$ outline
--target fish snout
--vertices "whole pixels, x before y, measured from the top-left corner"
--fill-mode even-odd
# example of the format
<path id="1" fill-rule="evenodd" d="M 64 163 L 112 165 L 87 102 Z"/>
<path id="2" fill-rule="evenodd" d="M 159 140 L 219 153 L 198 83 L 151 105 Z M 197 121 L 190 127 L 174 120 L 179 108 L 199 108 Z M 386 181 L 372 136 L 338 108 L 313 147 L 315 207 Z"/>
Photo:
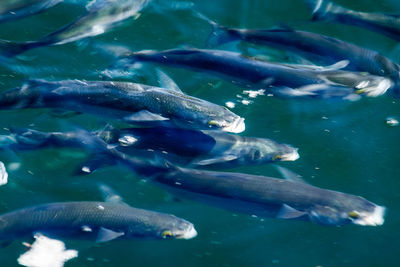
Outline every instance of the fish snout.
<path id="1" fill-rule="evenodd" d="M 193 225 L 194 224 L 189 224 L 187 228 L 183 230 L 179 230 L 174 233 L 174 237 L 177 239 L 191 239 L 197 236 L 198 233 L 197 232 Z"/>
<path id="2" fill-rule="evenodd" d="M 378 226 L 383 225 L 384 221 L 385 211 L 386 213 L 386 208 L 382 206 L 375 206 L 375 207 L 372 212 L 360 212 L 354 211 L 349 213 L 349 217 L 352 218 L 352 223 L 359 225 L 366 226 Z"/>
<path id="3" fill-rule="evenodd" d="M 234 120 L 234 122 L 226 126 L 222 127 L 222 130 L 228 132 L 236 133 L 240 133 L 244 131 L 245 129 L 245 127 L 244 118 L 238 117 L 238 118 Z"/>

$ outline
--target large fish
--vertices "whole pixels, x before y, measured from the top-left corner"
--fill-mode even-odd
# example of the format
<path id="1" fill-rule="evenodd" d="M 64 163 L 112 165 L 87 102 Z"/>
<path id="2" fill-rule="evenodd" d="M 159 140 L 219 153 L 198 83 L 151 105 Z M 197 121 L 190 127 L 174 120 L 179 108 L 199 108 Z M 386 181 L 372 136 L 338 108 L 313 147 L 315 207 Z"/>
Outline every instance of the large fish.
<path id="1" fill-rule="evenodd" d="M 116 239 L 132 239 L 136 238 L 155 239 L 171 238 L 184 239 L 189 239 L 195 237 L 197 233 L 193 225 L 189 222 L 172 215 L 135 208 L 122 204 L 102 202 L 63 202 L 59 203 L 51 203 L 25 208 L 0 215 L 0 240 L 7 241 L 11 241 L 18 238 L 28 237 L 37 232 L 53 237 L 59 238 L 92 240 L 99 242 L 104 242 Z"/>
<path id="2" fill-rule="evenodd" d="M 79 40 L 87 37 L 91 37 L 105 33 L 117 24 L 135 15 L 147 4 L 148 0 L 99 0 L 93 1 L 87 6 L 87 12 L 83 15 L 71 23 L 61 28 L 56 31 L 45 36 L 36 41 L 33 41 L 21 43 L 12 42 L 4 40 L 0 40 L 0 50 L 2 55 L 11 57 L 19 54 L 31 49 L 44 46 L 59 45 Z"/>
<path id="3" fill-rule="evenodd" d="M 216 46 L 225 43 L 239 40 L 257 44 L 270 46 L 296 53 L 318 64 L 329 65 L 344 60 L 348 60 L 348 64 L 342 70 L 347 70 L 363 72 L 367 72 L 373 75 L 388 77 L 395 83 L 394 90 L 396 94 L 400 94 L 400 69 L 399 65 L 388 58 L 375 51 L 358 46 L 354 44 L 320 34 L 304 31 L 300 31 L 288 28 L 262 29 L 239 29 L 231 28 L 219 25 L 201 14 L 196 13 L 198 16 L 210 23 L 213 27 L 213 31 L 210 35 L 208 42 L 209 46 Z"/>
<path id="4" fill-rule="evenodd" d="M 63 1 L 64 0 L 2 0 L 0 6 L 0 23 L 6 21 L 13 20 L 29 16 L 39 13 L 53 6 L 54 6 Z"/>
<path id="5" fill-rule="evenodd" d="M 120 119 L 126 122 L 134 124 L 149 123 L 171 123 L 184 127 L 208 129 L 213 128 L 225 131 L 238 133 L 245 130 L 244 119 L 233 113 L 226 108 L 206 101 L 183 94 L 181 91 L 155 87 L 140 84 L 124 82 L 91 81 L 66 80 L 53 82 L 41 80 L 37 80 L 29 82 L 20 88 L 8 90 L 0 94 L 0 109 L 45 108 L 53 108 L 71 110 L 79 112 L 87 112 Z"/>
<path id="6" fill-rule="evenodd" d="M 213 203 L 227 208 L 260 216 L 306 220 L 325 225 L 337 225 L 352 224 L 372 226 L 383 225 L 384 219 L 385 207 L 377 205 L 361 197 L 336 191 L 319 188 L 308 184 L 293 175 L 286 175 L 289 179 L 283 179 L 240 173 L 207 171 L 176 167 L 166 162 L 159 161 L 149 162 L 130 157 L 113 148 L 106 148 L 110 156 L 115 157 L 118 162 L 129 167 L 137 173 L 177 193 L 192 198 Z M 96 144 L 106 147 L 106 143 L 96 142 Z"/>
<path id="7" fill-rule="evenodd" d="M 214 131 L 210 130 L 198 131 L 190 129 L 185 129 L 165 127 L 111 129 L 92 133 L 100 137 L 109 144 L 114 146 L 119 150 L 130 155 L 137 155 L 141 151 L 155 151 L 162 152 L 164 157 L 179 164 L 185 164 L 195 167 L 211 167 L 224 168 L 260 164 L 279 161 L 292 161 L 300 158 L 297 149 L 285 144 L 280 144 L 269 139 L 237 136 L 225 133 L 221 131 Z M 86 148 L 85 142 L 81 142 L 83 131 L 63 132 L 42 132 L 31 129 L 12 129 L 13 134 L 7 138 L 3 136 L 1 144 L 6 148 L 17 150 L 29 150 L 48 147 L 75 147 Z M 100 160 L 98 155 L 82 165 L 88 170 L 92 171 L 101 166 L 115 163 L 104 158 Z M 94 155 L 97 153 L 90 150 L 89 146 L 89 151 Z"/>
<path id="8" fill-rule="evenodd" d="M 306 2 L 313 12 L 313 20 L 321 20 L 332 21 L 350 25 L 362 27 L 385 35 L 395 40 L 400 41 L 400 15 L 379 13 L 375 12 L 362 12 L 349 9 L 338 5 L 332 2 L 323 0 L 306 0 Z"/>
<path id="9" fill-rule="evenodd" d="M 249 86 L 259 88 L 263 88 L 274 94 L 281 96 L 316 98 L 330 98 L 335 97 L 342 98 L 346 98 L 358 92 L 374 95 L 376 91 L 380 92 L 384 92 L 391 87 L 393 83 L 390 79 L 377 76 L 369 75 L 365 76 L 359 73 L 351 73 L 344 71 L 328 69 L 327 71 L 323 69 L 313 69 L 309 67 L 294 66 L 252 59 L 233 52 L 219 50 L 197 49 L 170 49 L 172 50 L 158 51 L 146 50 L 137 52 L 129 53 L 121 57 L 121 60 L 131 64 L 135 62 L 152 62 L 176 67 L 180 67 L 192 69 L 220 75 L 230 81 L 234 81 Z M 347 79 L 341 79 L 342 76 Z"/>

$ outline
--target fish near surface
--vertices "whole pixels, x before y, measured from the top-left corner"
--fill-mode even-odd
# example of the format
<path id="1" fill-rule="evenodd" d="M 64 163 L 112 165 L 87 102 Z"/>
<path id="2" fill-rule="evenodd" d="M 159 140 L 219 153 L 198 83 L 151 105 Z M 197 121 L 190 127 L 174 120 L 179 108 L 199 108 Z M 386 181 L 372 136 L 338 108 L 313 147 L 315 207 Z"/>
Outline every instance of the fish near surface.
<path id="1" fill-rule="evenodd" d="M 159 126 L 160 127 L 115 129 L 103 130 L 91 133 L 98 136 L 109 144 L 114 146 L 119 150 L 130 155 L 137 155 L 140 151 L 152 151 L 162 152 L 168 160 L 180 165 L 189 165 L 193 167 L 204 168 L 214 167 L 219 168 L 229 168 L 239 166 L 256 165 L 279 161 L 293 161 L 299 159 L 298 149 L 286 144 L 281 144 L 269 139 L 264 138 L 246 137 L 228 134 L 221 131 L 206 130 L 198 131 L 191 129 L 174 128 Z M 85 144 L 89 142 L 82 142 L 86 135 L 81 131 L 59 132 L 42 132 L 31 129 L 10 129 L 13 134 L 8 137 L 13 143 L 5 142 L 3 147 L 21 151 L 51 147 L 77 147 L 89 150 L 93 155 L 100 153 L 92 150 L 92 146 Z M 89 168 L 92 172 L 98 167 L 116 163 L 104 157 L 100 165 L 93 165 Z"/>
<path id="2" fill-rule="evenodd" d="M 377 12 L 362 12 L 349 9 L 336 4 L 330 1 L 320 0 L 306 0 L 306 4 L 312 9 L 313 15 L 313 20 L 318 21 L 331 21 L 365 28 L 387 36 L 395 40 L 400 41 L 400 15 L 379 13 Z"/>
<path id="3" fill-rule="evenodd" d="M 147 162 L 131 157 L 112 148 L 107 148 L 109 155 L 115 157 L 117 161 L 130 168 L 139 175 L 143 176 L 175 193 L 224 207 L 229 209 L 261 216 L 305 220 L 324 225 L 336 225 L 353 224 L 369 226 L 378 226 L 384 224 L 385 207 L 377 205 L 361 197 L 331 190 L 324 189 L 310 185 L 298 179 L 284 179 L 240 173 L 208 171 L 176 167 L 166 162 Z"/>
<path id="4" fill-rule="evenodd" d="M 99 0 L 90 2 L 87 6 L 87 12 L 76 20 L 65 26 L 43 37 L 36 41 L 25 42 L 21 43 L 12 42 L 4 40 L 0 40 L 0 51 L 5 56 L 12 57 L 31 49 L 44 46 L 59 45 L 68 43 L 89 37 L 97 36 L 106 32 L 124 20 L 134 16 L 147 4 L 148 0 Z"/>
<path id="5" fill-rule="evenodd" d="M 0 6 L 0 23 L 2 22 L 19 19 L 25 17 L 33 15 L 39 13 L 60 3 L 64 0 L 2 0 Z"/>
<path id="6" fill-rule="evenodd" d="M 324 71 L 307 68 L 293 67 L 282 64 L 257 60 L 245 57 L 237 53 L 219 50 L 197 49 L 173 49 L 162 51 L 154 51 L 148 50 L 130 53 L 120 59 L 129 60 L 131 65 L 135 62 L 152 62 L 177 67 L 186 68 L 218 75 L 231 81 L 233 80 L 238 83 L 253 87 L 265 89 L 269 92 L 275 95 L 285 97 L 318 98 L 348 98 L 355 94 L 355 89 L 363 89 L 361 88 L 353 88 L 346 85 L 331 81 L 326 77 Z M 386 81 L 386 84 L 391 84 Z"/>
<path id="7" fill-rule="evenodd" d="M 395 85 L 393 91 L 396 96 L 400 95 L 400 69 L 399 65 L 388 58 L 375 51 L 341 40 L 331 37 L 311 32 L 295 30 L 290 28 L 256 29 L 241 29 L 231 28 L 219 25 L 198 12 L 197 16 L 211 24 L 213 29 L 208 40 L 208 46 L 215 46 L 234 41 L 243 41 L 277 48 L 294 52 L 318 64 L 328 65 L 336 63 L 347 59 L 350 63 L 342 69 L 346 70 L 362 72 L 367 72 L 373 75 L 388 77 L 393 81 Z"/>
<path id="8" fill-rule="evenodd" d="M 101 202 L 70 202 L 50 203 L 21 209 L 0 215 L 0 239 L 9 241 L 20 238 L 28 237 L 37 232 L 56 238 L 79 239 L 90 240 L 100 242 L 104 242 L 115 239 L 133 239 L 137 238 L 142 239 L 162 239 L 166 238 L 189 239 L 195 237 L 197 233 L 193 225 L 189 222 L 172 215 L 130 207 L 124 204 L 120 204 Z"/>
<path id="9" fill-rule="evenodd" d="M 173 90 L 133 83 L 123 82 L 93 81 L 66 80 L 53 82 L 41 80 L 36 80 L 29 82 L 20 88 L 8 90 L 0 94 L 0 109 L 45 108 L 59 108 L 81 112 L 86 112 L 119 119 L 129 123 L 136 124 L 151 123 L 149 124 L 170 123 L 184 127 L 205 129 L 216 128 L 225 131 L 238 133 L 245 130 L 244 119 L 233 113 L 226 108 Z"/>

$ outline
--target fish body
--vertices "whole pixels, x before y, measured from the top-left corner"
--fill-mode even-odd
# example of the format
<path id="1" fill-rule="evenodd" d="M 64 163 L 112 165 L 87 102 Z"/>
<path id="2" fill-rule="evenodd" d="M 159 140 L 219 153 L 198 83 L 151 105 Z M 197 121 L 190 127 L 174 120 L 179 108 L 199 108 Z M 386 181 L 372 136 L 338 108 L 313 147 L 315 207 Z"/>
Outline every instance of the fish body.
<path id="1" fill-rule="evenodd" d="M 38 232 L 57 238 L 82 239 L 103 242 L 117 238 L 122 239 L 132 239 L 136 238 L 155 239 L 160 239 L 168 237 L 188 239 L 192 238 L 196 235 L 196 231 L 191 223 L 187 221 L 171 215 L 135 208 L 120 204 L 101 202 L 63 202 L 59 203 L 51 203 L 25 208 L 7 213 L 0 216 L 0 240 L 10 240 L 32 236 L 33 233 Z"/>
<path id="2" fill-rule="evenodd" d="M 162 152 L 164 157 L 171 161 L 195 167 L 208 167 L 227 168 L 239 166 L 265 164 L 270 162 L 283 161 L 292 161 L 298 159 L 299 155 L 296 148 L 285 144 L 281 144 L 269 139 L 263 138 L 246 137 L 228 134 L 221 131 L 206 130 L 200 131 L 189 129 L 174 128 L 159 126 L 160 127 L 118 129 L 104 130 L 92 133 L 92 135 L 97 135 L 107 143 L 115 147 L 119 150 L 132 156 L 137 155 L 138 150 Z M 13 135 L 9 137 L 15 141 L 10 144 L 4 144 L 4 147 L 8 147 L 16 150 L 29 150 L 48 147 L 78 147 L 86 149 L 90 151 L 92 147 L 87 145 L 88 142 L 81 142 L 84 137 L 82 131 L 64 132 L 42 132 L 30 129 L 12 129 Z M 104 159 L 103 163 L 107 164 Z"/>
<path id="3" fill-rule="evenodd" d="M 267 215 L 280 218 L 303 219 L 325 225 L 334 225 L 353 224 L 374 226 L 383 224 L 385 208 L 377 205 L 361 197 L 335 191 L 320 188 L 304 183 L 269 177 L 252 175 L 241 173 L 221 172 L 177 168 L 154 175 L 151 180 L 176 192 L 182 192 L 189 196 L 193 194 L 200 199 L 210 199 L 223 201 L 224 205 L 231 203 L 229 208 L 234 210 L 236 206 L 241 207 L 247 207 L 247 213 L 263 216 Z"/>
<path id="4" fill-rule="evenodd" d="M 345 60 L 349 60 L 349 64 L 343 69 L 358 71 L 363 71 L 380 76 L 386 76 L 390 77 L 396 81 L 399 79 L 399 65 L 375 51 L 368 49 L 334 38 L 306 31 L 300 31 L 286 28 L 282 28 L 266 30 L 253 30 L 218 27 L 219 31 L 212 34 L 213 42 L 219 44 L 230 41 L 237 40 L 242 40 L 248 42 L 276 47 L 292 51 L 318 63 L 326 65 L 333 64 L 339 61 Z"/>
<path id="5" fill-rule="evenodd" d="M 395 40 L 400 41 L 400 15 L 388 14 L 373 12 L 362 12 L 349 9 L 338 5 L 332 2 L 323 0 L 307 0 L 306 2 L 313 11 L 313 20 L 320 20 L 331 21 L 365 28 L 385 35 Z"/>
<path id="6" fill-rule="evenodd" d="M 87 12 L 76 20 L 65 26 L 43 37 L 36 41 L 17 43 L 4 40 L 0 40 L 0 51 L 2 51 L 3 55 L 11 57 L 19 54 L 31 49 L 44 46 L 59 45 L 68 43 L 79 40 L 84 38 L 96 36 L 104 33 L 122 21 L 134 16 L 136 14 L 145 6 L 148 0 L 99 0 L 92 2 L 93 4 L 87 6 Z"/>
<path id="7" fill-rule="evenodd" d="M 136 52 L 129 54 L 124 57 L 132 62 L 152 62 L 177 67 L 187 68 L 219 75 L 231 81 L 233 79 L 237 82 L 251 87 L 264 88 L 271 93 L 281 96 L 319 98 L 345 98 L 354 93 L 354 88 L 350 87 L 346 84 L 342 84 L 331 81 L 329 76 L 322 70 L 316 70 L 308 68 L 293 67 L 288 65 L 257 60 L 245 57 L 237 53 L 219 50 L 197 49 L 173 49 L 162 51 L 150 51 L 148 50 Z M 392 82 L 385 80 L 383 82 L 385 87 L 390 87 Z"/>
<path id="8" fill-rule="evenodd" d="M 90 81 L 67 80 L 52 82 L 41 80 L 36 80 L 27 83 L 23 87 L 9 90 L 0 94 L 0 109 L 45 108 L 59 108 L 81 112 L 87 112 L 120 119 L 126 122 L 135 124 L 146 123 L 171 123 L 185 127 L 209 129 L 216 128 L 231 132 L 242 132 L 245 128 L 244 119 L 225 108 L 200 99 L 189 96 L 177 91 L 139 84 L 124 82 Z"/>
<path id="9" fill-rule="evenodd" d="M 2 22 L 19 19 L 25 17 L 33 15 L 41 12 L 58 4 L 64 0 L 2 0 L 0 7 L 0 23 Z"/>

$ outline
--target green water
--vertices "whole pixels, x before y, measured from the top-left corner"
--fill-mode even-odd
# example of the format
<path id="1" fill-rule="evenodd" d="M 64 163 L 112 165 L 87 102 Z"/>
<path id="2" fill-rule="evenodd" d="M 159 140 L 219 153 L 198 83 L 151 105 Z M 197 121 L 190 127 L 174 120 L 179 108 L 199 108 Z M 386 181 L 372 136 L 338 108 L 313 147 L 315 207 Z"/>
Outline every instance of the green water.
<path id="1" fill-rule="evenodd" d="M 269 138 L 299 147 L 300 159 L 282 164 L 301 175 L 313 185 L 362 196 L 373 202 L 387 207 L 386 224 L 378 227 L 366 227 L 351 225 L 340 227 L 326 227 L 309 223 L 257 217 L 234 213 L 186 199 L 176 200 L 166 192 L 152 184 L 142 180 L 123 167 L 110 167 L 83 178 L 72 176 L 73 171 L 87 155 L 78 149 L 50 149 L 17 153 L 0 152 L 0 159 L 9 168 L 10 163 L 21 162 L 18 170 L 9 170 L 9 183 L 0 188 L 0 213 L 35 204 L 60 201 L 101 200 L 95 184 L 100 181 L 108 183 L 132 206 L 171 213 L 193 222 L 199 234 L 197 238 L 191 240 L 145 241 L 117 241 L 94 245 L 88 242 L 67 242 L 68 248 L 79 250 L 79 257 L 67 263 L 66 266 L 300 266 L 398 266 L 400 251 L 400 214 L 399 127 L 390 127 L 384 122 L 388 116 L 400 116 L 399 101 L 388 96 L 351 102 L 308 100 L 285 100 L 264 96 L 251 99 L 241 93 L 243 89 L 206 74 L 164 67 L 165 71 L 174 79 L 185 92 L 221 105 L 228 101 L 236 102 L 234 112 L 246 118 L 246 130 L 243 135 Z M 231 0 L 203 1 L 197 0 L 194 7 L 224 25 L 249 28 L 267 28 L 282 23 L 336 37 L 379 51 L 395 60 L 400 60 L 396 42 L 378 34 L 350 26 L 308 22 L 309 12 L 301 1 Z M 173 48 L 184 45 L 202 48 L 211 28 L 185 10 L 157 13 L 145 8 L 139 18 L 131 20 L 108 33 L 93 39 L 101 42 L 125 45 L 133 50 Z M 113 61 L 96 51 L 88 41 L 60 46 L 35 49 L 22 55 L 18 61 L 32 68 L 28 73 L 20 73 L 0 66 L 0 85 L 3 90 L 19 85 L 28 78 L 98 80 L 99 72 L 109 67 Z M 49 131 L 64 130 L 77 125 L 93 130 L 101 128 L 108 122 L 120 125 L 99 116 L 83 115 L 67 118 L 55 118 L 46 109 L 5 111 L 0 112 L 0 134 L 6 134 L 10 126 L 27 127 Z M 0 25 L 0 38 L 18 40 L 34 40 L 70 21 L 83 12 L 83 6 L 62 4 L 42 14 Z M 393 0 L 378 1 L 336 1 L 354 9 L 400 13 L 400 4 Z M 15 266 L 17 257 L 26 250 L 18 241 L 0 251 L 0 266 Z M 273 60 L 286 59 L 286 54 L 274 50 L 243 44 L 228 44 L 225 49 L 263 53 Z M 272 166 L 267 166 L 233 168 L 234 171 L 278 177 Z M 244 106 L 237 95 L 253 102 Z M 152 83 L 150 78 L 141 78 L 140 82 Z"/>

